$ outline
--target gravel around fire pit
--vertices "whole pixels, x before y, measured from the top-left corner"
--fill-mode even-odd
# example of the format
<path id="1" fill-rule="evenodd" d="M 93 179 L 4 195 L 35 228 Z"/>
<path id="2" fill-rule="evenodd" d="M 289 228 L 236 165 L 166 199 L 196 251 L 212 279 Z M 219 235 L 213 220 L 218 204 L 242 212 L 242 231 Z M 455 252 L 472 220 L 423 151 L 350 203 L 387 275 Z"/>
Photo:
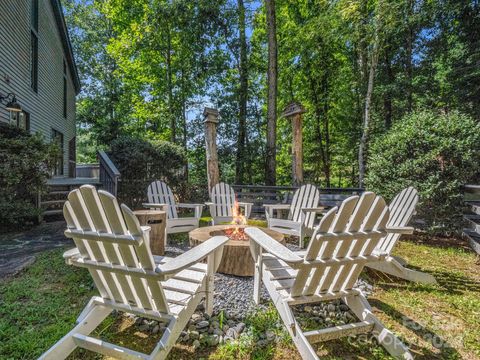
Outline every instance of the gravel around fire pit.
<path id="1" fill-rule="evenodd" d="M 200 303 L 187 325 L 178 338 L 178 342 L 191 345 L 195 350 L 204 347 L 214 346 L 239 339 L 243 336 L 253 336 L 252 330 L 244 322 L 249 313 L 256 310 L 267 309 L 269 296 L 262 284 L 261 299 L 261 304 L 257 306 L 253 301 L 253 277 L 241 277 L 216 273 L 215 278 L 214 305 L 213 313 L 211 317 L 204 313 L 205 307 L 204 302 Z M 358 321 L 355 316 L 340 299 L 328 302 L 293 306 L 295 316 L 303 330 L 324 328 Z M 166 324 L 130 315 L 135 319 L 135 324 L 141 332 L 153 334 L 162 334 L 166 329 Z M 270 343 L 278 341 L 282 338 L 270 329 L 262 333 L 255 335 L 256 346 L 265 347 Z M 186 242 L 180 243 L 171 243 L 166 248 L 166 256 L 176 257 L 190 248 Z M 367 295 L 371 293 L 372 287 L 361 279 L 357 285 Z M 287 243 L 287 247 L 293 251 L 300 250 L 298 246 Z M 280 320 L 275 325 L 278 329 L 283 326 Z"/>
<path id="2" fill-rule="evenodd" d="M 214 307 L 214 315 L 222 311 L 228 312 L 229 318 L 241 320 L 245 318 L 249 312 L 261 308 L 267 308 L 270 297 L 262 284 L 261 299 L 261 305 L 256 305 L 253 301 L 253 277 L 241 277 L 216 273 L 215 278 Z M 171 243 L 166 248 L 166 256 L 176 257 L 190 248 L 187 243 L 176 244 Z M 371 285 L 360 279 L 358 285 L 367 296 L 371 293 L 372 289 Z M 299 247 L 287 242 L 287 247 L 293 251 L 299 251 Z"/>

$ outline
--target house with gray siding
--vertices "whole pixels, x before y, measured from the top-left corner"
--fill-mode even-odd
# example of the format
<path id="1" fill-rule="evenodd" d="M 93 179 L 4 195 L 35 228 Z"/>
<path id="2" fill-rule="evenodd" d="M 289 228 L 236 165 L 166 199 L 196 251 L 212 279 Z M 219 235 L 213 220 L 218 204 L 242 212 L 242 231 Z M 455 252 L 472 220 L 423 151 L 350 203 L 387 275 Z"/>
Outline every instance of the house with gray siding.
<path id="1" fill-rule="evenodd" d="M 23 128 L 33 133 L 40 132 L 47 141 L 57 141 L 63 151 L 63 156 L 58 161 L 54 176 L 75 177 L 75 137 L 76 133 L 75 120 L 75 98 L 80 90 L 80 84 L 60 0 L 0 0 L 0 95 L 14 94 L 17 102 L 21 106 L 22 112 L 7 111 L 4 100 L 0 105 L 0 123 L 9 123 Z"/>

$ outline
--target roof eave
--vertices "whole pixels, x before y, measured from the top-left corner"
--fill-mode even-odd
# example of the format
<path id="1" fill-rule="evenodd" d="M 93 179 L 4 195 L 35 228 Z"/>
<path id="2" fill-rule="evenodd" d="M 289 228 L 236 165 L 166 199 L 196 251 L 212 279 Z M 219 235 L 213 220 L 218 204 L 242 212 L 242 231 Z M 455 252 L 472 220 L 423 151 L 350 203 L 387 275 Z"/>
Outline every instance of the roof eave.
<path id="1" fill-rule="evenodd" d="M 62 42 L 63 47 L 66 58 L 72 77 L 76 94 L 78 94 L 81 88 L 80 81 L 75 61 L 72 47 L 69 36 L 68 31 L 62 9 L 62 4 L 61 6 L 60 0 L 51 0 L 51 4 L 53 9 L 55 18 Z"/>

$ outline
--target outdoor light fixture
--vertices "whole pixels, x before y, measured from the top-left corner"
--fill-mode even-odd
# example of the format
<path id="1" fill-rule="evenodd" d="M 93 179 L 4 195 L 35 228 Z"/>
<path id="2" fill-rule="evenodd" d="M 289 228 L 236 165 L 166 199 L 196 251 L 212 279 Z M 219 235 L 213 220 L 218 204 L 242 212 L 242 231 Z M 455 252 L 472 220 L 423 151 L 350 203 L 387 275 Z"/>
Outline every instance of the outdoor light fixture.
<path id="1" fill-rule="evenodd" d="M 17 102 L 16 97 L 14 93 L 9 93 L 5 96 L 0 94 L 0 102 L 5 100 L 6 101 L 6 110 L 14 112 L 19 112 L 23 111 L 19 103 Z"/>

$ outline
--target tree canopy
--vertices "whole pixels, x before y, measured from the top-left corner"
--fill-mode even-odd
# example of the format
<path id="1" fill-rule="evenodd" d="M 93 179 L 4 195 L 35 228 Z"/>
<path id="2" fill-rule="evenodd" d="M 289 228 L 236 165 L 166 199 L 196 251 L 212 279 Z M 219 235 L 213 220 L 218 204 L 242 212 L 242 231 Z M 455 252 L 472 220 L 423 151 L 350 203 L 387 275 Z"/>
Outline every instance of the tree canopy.
<path id="1" fill-rule="evenodd" d="M 78 99 L 79 138 L 81 160 L 89 161 L 95 148 L 108 147 L 116 139 L 128 133 L 152 140 L 167 140 L 182 146 L 187 152 L 189 182 L 204 184 L 206 179 L 202 110 L 206 104 L 218 108 L 221 116 L 218 131 L 221 176 L 224 181 L 248 184 L 263 184 L 271 182 L 271 168 L 275 166 L 276 184 L 283 185 L 291 184 L 291 123 L 280 115 L 284 107 L 293 101 L 301 102 L 307 110 L 304 116 L 304 162 L 305 180 L 321 186 L 358 186 L 369 169 L 370 143 L 390 131 L 398 129 L 406 114 L 431 109 L 447 113 L 457 110 L 469 114 L 477 123 L 480 116 L 480 93 L 479 40 L 480 26 L 479 3 L 466 0 L 399 0 L 394 2 L 383 0 L 278 0 L 274 1 L 230 0 L 102 0 L 77 0 L 66 4 L 66 15 L 82 79 L 83 89 Z M 272 91 L 272 71 L 275 64 L 276 94 L 274 103 L 269 101 Z M 274 149 L 276 164 L 271 164 Z"/>

